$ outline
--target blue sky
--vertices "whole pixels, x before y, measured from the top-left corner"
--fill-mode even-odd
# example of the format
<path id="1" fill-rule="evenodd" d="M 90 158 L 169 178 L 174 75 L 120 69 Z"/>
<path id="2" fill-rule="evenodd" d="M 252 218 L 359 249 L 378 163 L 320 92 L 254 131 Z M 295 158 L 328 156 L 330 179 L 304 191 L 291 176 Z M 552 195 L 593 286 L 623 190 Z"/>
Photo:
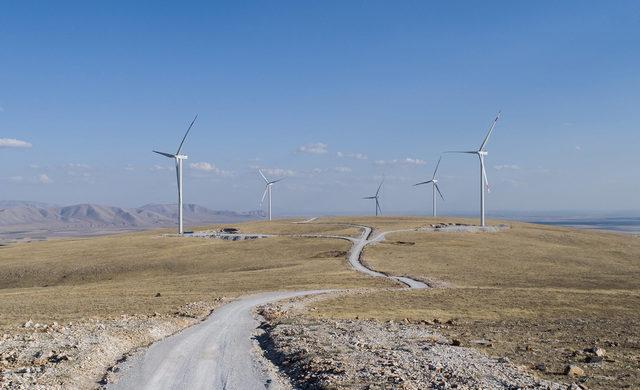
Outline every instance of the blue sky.
<path id="1" fill-rule="evenodd" d="M 274 210 L 279 213 L 372 212 L 374 206 L 359 198 L 373 194 L 382 175 L 387 177 L 382 196 L 383 212 L 401 213 L 431 210 L 428 188 L 412 189 L 411 184 L 428 179 L 442 150 L 477 148 L 498 109 L 504 113 L 488 146 L 487 167 L 492 191 L 487 200 L 488 210 L 639 210 L 640 178 L 640 4 L 634 1 L 452 2 L 323 1 L 239 2 L 55 2 L 15 2 L 2 5 L 0 30 L 0 198 L 33 200 L 64 204 L 88 202 L 132 207 L 150 202 L 175 202 L 175 181 L 170 160 L 151 154 L 152 149 L 174 151 L 194 114 L 200 115 L 184 149 L 190 158 L 185 169 L 185 200 L 217 209 L 255 210 L 263 189 L 256 168 L 288 178 L 274 189 Z M 441 165 L 441 186 L 447 201 L 440 205 L 443 212 L 476 212 L 478 200 L 478 163 L 473 157 L 447 155 Z"/>

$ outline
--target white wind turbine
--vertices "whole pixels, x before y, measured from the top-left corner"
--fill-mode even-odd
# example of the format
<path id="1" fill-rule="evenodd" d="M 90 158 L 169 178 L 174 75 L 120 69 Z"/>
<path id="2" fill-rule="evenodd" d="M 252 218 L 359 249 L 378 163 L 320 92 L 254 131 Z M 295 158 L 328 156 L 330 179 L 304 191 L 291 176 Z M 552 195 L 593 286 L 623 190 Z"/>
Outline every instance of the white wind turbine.
<path id="1" fill-rule="evenodd" d="M 444 202 L 443 195 L 438 186 L 438 179 L 436 179 L 436 175 L 441 161 L 441 157 L 438 161 L 431 180 L 415 184 L 414 186 L 424 185 L 431 183 L 432 185 L 432 189 L 433 195 L 432 193 L 433 213 L 433 217 L 437 216 L 436 194 L 436 190 Z"/>
<path id="2" fill-rule="evenodd" d="M 364 199 L 375 199 L 375 215 L 377 216 L 382 213 L 380 206 L 379 199 L 379 193 L 382 186 L 384 182 L 384 179 L 383 179 L 380 184 L 374 196 L 366 197 L 362 198 Z"/>
<path id="3" fill-rule="evenodd" d="M 261 170 L 259 168 L 259 172 L 262 177 L 266 183 L 265 188 L 260 205 L 262 206 L 263 203 L 266 195 L 268 194 L 269 201 L 268 214 L 269 221 L 273 220 L 272 219 L 272 186 L 276 183 L 284 179 L 284 178 L 279 179 L 270 181 L 265 176 Z"/>
<path id="4" fill-rule="evenodd" d="M 183 169 L 183 160 L 188 159 L 188 156 L 180 154 L 183 145 L 192 127 L 198 116 L 197 114 L 193 120 L 190 124 L 180 144 L 176 153 L 174 154 L 167 153 L 154 150 L 153 152 L 175 160 L 176 166 L 176 170 L 178 190 L 178 209 L 179 229 L 179 233 L 181 236 L 184 232 L 183 223 L 183 177 L 182 173 Z"/>
<path id="5" fill-rule="evenodd" d="M 474 154 L 479 157 L 481 171 L 480 178 L 480 184 L 481 182 L 480 191 L 480 214 L 481 226 L 485 227 L 485 199 L 484 201 L 485 193 L 485 185 L 490 192 L 484 163 L 484 159 L 488 153 L 485 149 L 485 147 L 499 118 L 500 118 L 501 112 L 499 111 L 490 128 L 484 140 L 477 151 L 461 151 L 445 152 L 448 153 L 459 153 Z"/>

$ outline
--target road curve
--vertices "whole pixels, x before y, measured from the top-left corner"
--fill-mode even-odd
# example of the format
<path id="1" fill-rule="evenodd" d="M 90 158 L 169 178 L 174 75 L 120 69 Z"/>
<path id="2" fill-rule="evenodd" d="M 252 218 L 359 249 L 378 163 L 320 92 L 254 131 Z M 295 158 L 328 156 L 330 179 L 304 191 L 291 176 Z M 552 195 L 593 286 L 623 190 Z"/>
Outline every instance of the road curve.
<path id="1" fill-rule="evenodd" d="M 258 362 L 253 357 L 253 343 L 251 337 L 260 322 L 251 314 L 254 307 L 276 301 L 300 296 L 320 293 L 326 291 L 298 291 L 296 292 L 273 292 L 247 296 L 229 303 L 217 309 L 204 321 L 200 323 L 152 345 L 144 353 L 135 356 L 119 367 L 121 373 L 117 382 L 108 385 L 106 389 L 147 389 L 151 390 L 174 389 L 269 389 L 270 377 L 260 369 Z"/>
<path id="2" fill-rule="evenodd" d="M 254 356 L 252 336 L 259 323 L 251 311 L 257 306 L 284 299 L 326 292 L 331 290 L 315 290 L 313 291 L 271 292 L 242 297 L 217 309 L 203 322 L 153 344 L 142 353 L 138 354 L 119 366 L 120 373 L 116 382 L 106 385 L 109 390 L 140 389 L 158 390 L 167 389 L 264 389 L 270 387 L 271 379 L 260 367 Z M 383 240 L 386 233 L 382 232 L 371 238 L 372 228 L 364 226 L 358 226 L 363 229 L 361 237 L 329 236 L 314 235 L 314 237 L 337 238 L 348 240 L 353 243 L 349 256 L 349 262 L 355 270 L 374 277 L 391 278 L 411 288 L 420 289 L 429 287 L 424 283 L 407 277 L 387 275 L 367 268 L 360 261 L 362 251 L 368 245 Z"/>

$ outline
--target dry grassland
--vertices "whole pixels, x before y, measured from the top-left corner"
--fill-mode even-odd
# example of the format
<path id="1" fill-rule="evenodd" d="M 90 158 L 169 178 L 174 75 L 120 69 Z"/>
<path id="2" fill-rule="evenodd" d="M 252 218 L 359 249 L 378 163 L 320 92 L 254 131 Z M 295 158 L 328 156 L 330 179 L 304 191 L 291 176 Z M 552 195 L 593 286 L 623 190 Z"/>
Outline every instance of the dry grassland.
<path id="1" fill-rule="evenodd" d="M 43 322 L 75 320 L 90 317 L 110 317 L 125 314 L 167 313 L 188 302 L 213 299 L 222 296 L 232 297 L 251 292 L 292 289 L 299 290 L 325 288 L 388 286 L 393 285 L 382 280 L 366 277 L 350 269 L 346 264 L 345 253 L 351 246 L 346 240 L 278 237 L 238 242 L 196 238 L 163 237 L 160 231 L 77 239 L 60 239 L 43 242 L 22 243 L 0 248 L 0 327 L 17 324 L 30 319 Z M 327 226 L 294 225 L 287 222 L 262 223 L 233 224 L 245 232 L 300 234 L 318 232 L 325 234 L 356 233 L 357 229 Z"/>
<path id="2" fill-rule="evenodd" d="M 442 332 L 468 346 L 476 346 L 495 356 L 505 356 L 517 363 L 537 370 L 542 375 L 554 380 L 563 380 L 562 372 L 565 365 L 571 363 L 579 364 L 587 373 L 586 384 L 589 388 L 640 387 L 640 290 L 640 238 L 627 235 L 594 232 L 509 222 L 513 229 L 498 233 L 399 233 L 388 235 L 386 241 L 366 249 L 363 260 L 376 270 L 449 283 L 450 288 L 421 291 L 381 291 L 365 296 L 347 296 L 327 301 L 319 305 L 315 315 L 326 317 L 424 320 L 445 322 L 453 318 L 454 325 L 440 325 Z M 606 349 L 608 353 L 602 363 L 586 363 L 589 355 L 583 350 L 597 345 Z M 370 225 L 401 228 L 399 221 L 369 221 Z M 491 346 L 480 347 L 473 341 L 485 338 Z M 410 217 L 406 226 L 415 227 L 421 223 Z"/>

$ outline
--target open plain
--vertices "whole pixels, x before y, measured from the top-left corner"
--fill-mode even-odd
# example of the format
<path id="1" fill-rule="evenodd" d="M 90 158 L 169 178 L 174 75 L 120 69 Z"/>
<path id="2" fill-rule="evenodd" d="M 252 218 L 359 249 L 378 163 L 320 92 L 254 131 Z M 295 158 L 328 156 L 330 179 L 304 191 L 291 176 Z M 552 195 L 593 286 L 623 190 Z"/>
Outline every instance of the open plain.
<path id="1" fill-rule="evenodd" d="M 441 218 L 343 218 L 322 218 L 302 224 L 289 220 L 235 224 L 240 232 L 269 234 L 268 238 L 240 241 L 174 236 L 163 231 L 15 244 L 0 248 L 0 309 L 4 336 L 0 342 L 1 385 L 6 388 L 35 386 L 88 388 L 117 379 L 120 362 L 140 348 L 197 323 L 230 300 L 253 293 L 276 291 L 338 290 L 303 302 L 296 310 L 262 308 L 266 332 L 257 355 L 264 353 L 286 382 L 302 388 L 360 388 L 382 381 L 390 388 L 459 387 L 492 386 L 498 383 L 515 383 L 522 387 L 580 386 L 587 388 L 638 387 L 640 380 L 637 374 L 640 294 L 640 240 L 632 236 L 505 222 L 508 227 L 489 232 L 466 232 L 469 220 Z M 357 272 L 348 262 L 351 245 L 363 231 L 357 226 L 369 226 L 373 230 L 359 258 L 364 265 L 383 274 L 409 277 L 428 284 L 429 289 L 407 289 L 396 281 Z M 379 351 L 368 349 L 366 340 L 379 342 L 386 360 L 380 362 Z M 323 373 L 327 364 L 346 368 Z M 460 225 L 455 229 L 440 229 L 442 223 Z M 414 376 L 416 369 L 433 375 Z M 365 368 L 381 367 L 380 371 L 368 373 Z M 322 340 L 339 340 L 329 347 Z M 216 230 L 224 226 L 208 226 L 201 229 Z M 415 350 L 416 342 L 430 345 Z M 462 367 L 472 363 L 476 371 Z M 567 365 L 575 370 L 566 375 Z"/>

